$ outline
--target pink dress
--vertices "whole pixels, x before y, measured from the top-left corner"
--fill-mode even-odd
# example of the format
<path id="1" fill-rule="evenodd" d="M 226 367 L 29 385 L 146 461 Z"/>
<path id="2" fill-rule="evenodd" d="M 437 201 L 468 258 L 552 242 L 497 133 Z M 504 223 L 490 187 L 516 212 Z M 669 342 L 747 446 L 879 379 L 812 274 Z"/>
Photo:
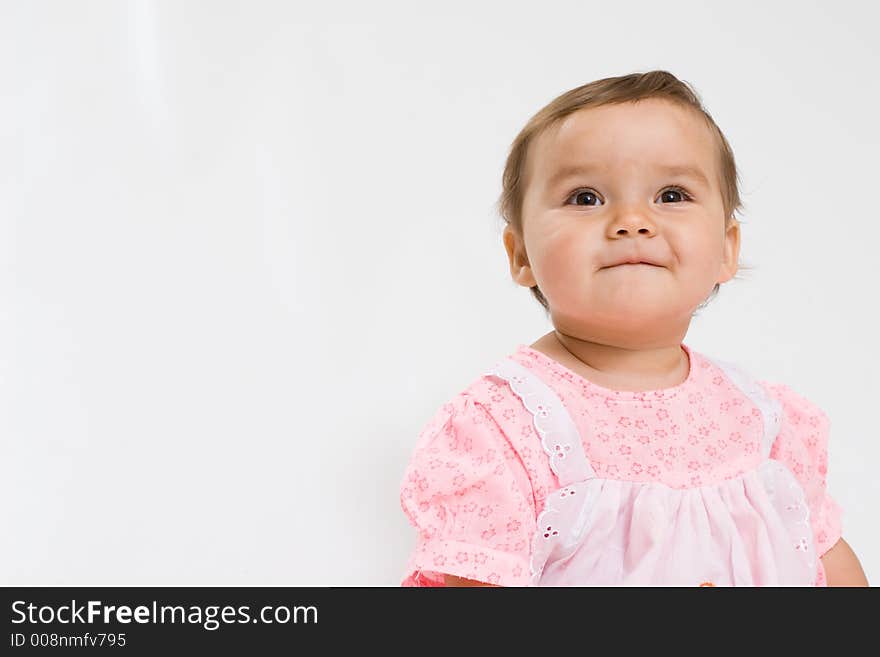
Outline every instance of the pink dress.
<path id="1" fill-rule="evenodd" d="M 733 364 L 700 354 L 681 344 L 690 361 L 688 378 L 676 387 L 644 392 L 614 391 L 592 383 L 541 352 L 523 344 L 442 406 L 422 430 L 401 483 L 400 502 L 417 533 L 417 542 L 404 571 L 402 586 L 443 586 L 443 573 L 504 586 L 826 586 L 821 557 L 841 536 L 841 510 L 826 488 L 829 419 L 819 408 L 784 385 L 754 380 Z"/>

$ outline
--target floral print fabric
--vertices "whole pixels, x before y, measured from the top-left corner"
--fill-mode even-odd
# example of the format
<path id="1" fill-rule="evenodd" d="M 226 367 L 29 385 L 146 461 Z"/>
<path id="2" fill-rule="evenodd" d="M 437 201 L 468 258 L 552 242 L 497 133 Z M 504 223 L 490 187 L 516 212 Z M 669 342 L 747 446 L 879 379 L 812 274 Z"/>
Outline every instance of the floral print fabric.
<path id="1" fill-rule="evenodd" d="M 547 495 L 560 487 L 533 426 L 533 417 L 506 385 L 488 376 L 481 376 L 439 408 L 421 431 L 400 485 L 401 506 L 417 532 L 416 546 L 405 568 L 403 586 L 442 586 L 444 573 L 504 586 L 518 586 L 528 584 L 531 540 Z M 521 344 L 510 357 L 539 377 L 558 395 L 585 440 L 584 451 L 597 477 L 635 482 L 658 482 L 673 488 L 701 487 L 739 476 L 761 463 L 762 413 L 710 360 L 682 344 L 691 361 L 688 377 L 680 386 L 645 392 L 613 391 L 590 382 L 543 353 Z M 828 493 L 826 484 L 829 419 L 820 409 L 782 383 L 759 382 L 783 407 L 783 419 L 769 456 L 787 465 L 803 488 L 808 502 L 817 556 L 821 556 L 841 537 L 841 509 Z M 820 560 L 816 575 L 817 586 L 826 584 Z"/>

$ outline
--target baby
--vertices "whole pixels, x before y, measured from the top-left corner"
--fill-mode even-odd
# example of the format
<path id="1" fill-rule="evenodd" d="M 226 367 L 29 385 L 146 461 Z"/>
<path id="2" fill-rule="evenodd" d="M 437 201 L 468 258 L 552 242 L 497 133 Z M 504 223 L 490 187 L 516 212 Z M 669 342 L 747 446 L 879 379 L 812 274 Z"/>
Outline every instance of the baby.
<path id="1" fill-rule="evenodd" d="M 783 384 L 755 380 L 733 364 L 698 353 L 682 342 L 694 313 L 737 273 L 740 246 L 738 174 L 730 145 L 691 87 L 665 70 L 598 80 L 565 93 L 537 113 L 514 140 L 504 171 L 500 213 L 506 222 L 503 238 L 514 282 L 531 290 L 548 314 L 554 329 L 530 345 L 522 344 L 443 405 L 421 431 L 401 484 L 401 505 L 419 535 L 401 583 L 405 586 L 612 586 L 812 586 L 868 584 L 857 558 L 840 534 L 842 510 L 826 489 L 829 419 L 819 408 Z"/>

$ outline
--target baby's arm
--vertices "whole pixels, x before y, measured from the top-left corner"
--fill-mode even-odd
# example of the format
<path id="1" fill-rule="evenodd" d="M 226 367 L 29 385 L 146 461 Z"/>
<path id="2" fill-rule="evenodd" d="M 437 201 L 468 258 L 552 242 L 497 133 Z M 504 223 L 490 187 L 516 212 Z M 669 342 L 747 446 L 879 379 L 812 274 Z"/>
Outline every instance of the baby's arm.
<path id="1" fill-rule="evenodd" d="M 826 574 L 827 585 L 840 587 L 869 586 L 864 572 L 857 557 L 848 544 L 841 537 L 835 545 L 823 554 L 821 558 Z"/>
<path id="2" fill-rule="evenodd" d="M 416 546 L 406 568 L 405 585 L 426 586 L 469 586 L 468 581 L 505 586 L 524 586 L 530 583 L 530 542 L 535 525 L 534 494 L 528 470 L 493 415 L 472 395 L 464 392 L 442 407 L 422 431 L 401 483 L 401 504 L 412 525 L 418 529 Z M 448 585 L 446 577 L 454 577 Z"/>
<path id="3" fill-rule="evenodd" d="M 821 557 L 827 586 L 869 586 L 857 557 L 841 536 L 843 510 L 829 493 L 827 485 L 828 463 L 828 449 L 830 434 L 830 419 L 824 411 L 785 384 L 761 381 L 762 385 L 781 403 L 783 409 L 782 420 L 778 435 L 771 450 L 770 457 L 784 462 L 794 474 L 803 487 L 810 510 L 810 516 L 817 552 Z"/>

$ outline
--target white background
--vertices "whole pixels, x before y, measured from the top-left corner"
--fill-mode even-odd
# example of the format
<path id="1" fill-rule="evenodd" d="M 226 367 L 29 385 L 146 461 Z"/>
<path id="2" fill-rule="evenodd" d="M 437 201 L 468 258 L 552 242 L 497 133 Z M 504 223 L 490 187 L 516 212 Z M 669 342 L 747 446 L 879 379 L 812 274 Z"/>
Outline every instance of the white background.
<path id="1" fill-rule="evenodd" d="M 510 280 L 495 207 L 509 144 L 531 115 L 561 92 L 598 78 L 662 68 L 693 84 L 734 149 L 743 182 L 743 262 L 756 268 L 729 283 L 692 324 L 685 343 L 707 354 L 738 362 L 760 377 L 784 382 L 824 409 L 832 421 L 828 485 L 844 511 L 844 536 L 857 553 L 872 584 L 880 581 L 878 378 L 877 246 L 880 242 L 877 6 L 862 2 L 461 2 L 107 2 L 21 0 L 0 7 L 0 584 L 115 584 L 397 585 L 416 537 L 399 506 L 399 483 L 420 429 L 442 403 L 519 343 L 530 343 L 552 327 L 534 298 Z"/>

